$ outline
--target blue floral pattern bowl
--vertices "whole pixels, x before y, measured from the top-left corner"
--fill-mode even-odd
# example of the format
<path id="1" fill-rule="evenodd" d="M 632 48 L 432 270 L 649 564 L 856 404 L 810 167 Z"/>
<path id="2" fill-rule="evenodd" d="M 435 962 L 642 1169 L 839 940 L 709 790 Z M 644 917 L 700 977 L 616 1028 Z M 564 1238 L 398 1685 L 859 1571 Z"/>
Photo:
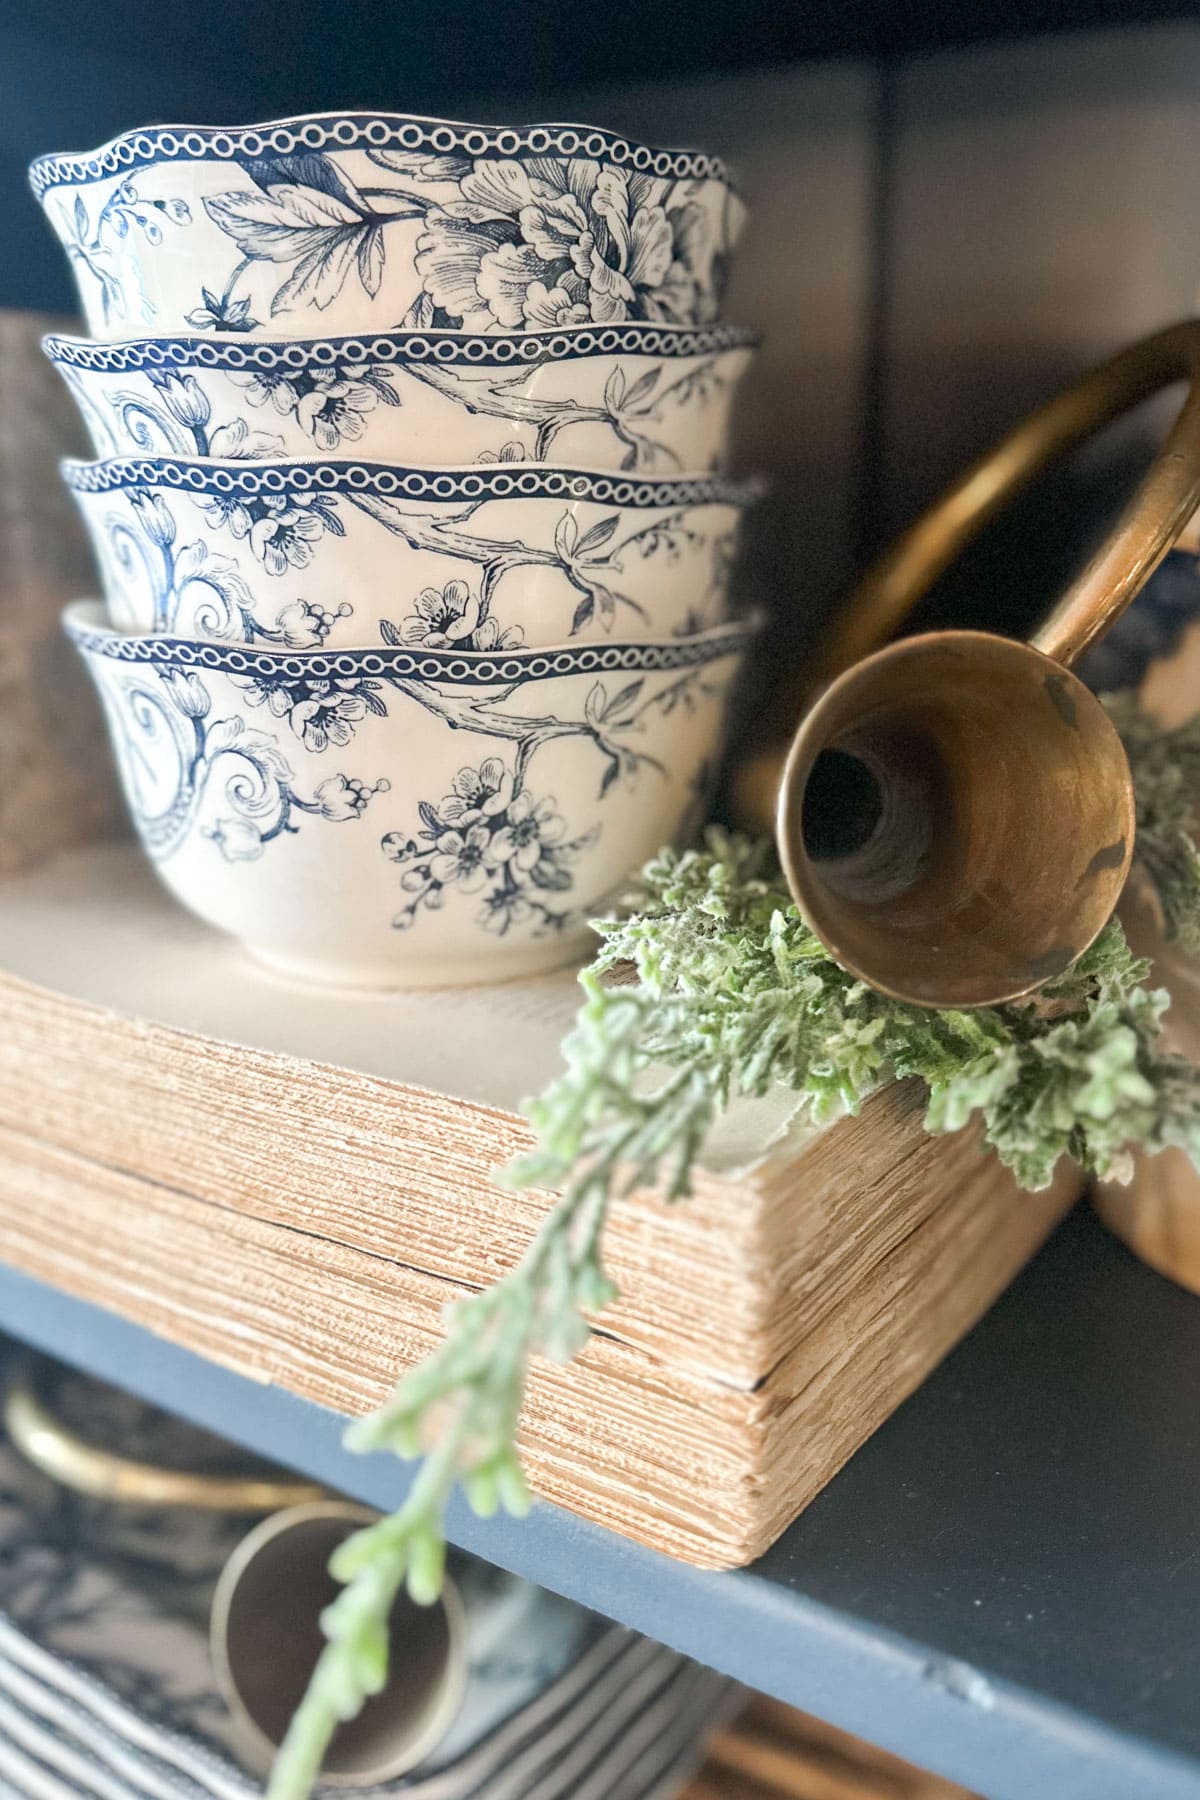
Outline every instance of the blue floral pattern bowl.
<path id="1" fill-rule="evenodd" d="M 168 125 L 126 133 L 92 154 L 42 156 L 29 171 L 33 189 L 73 264 L 89 329 L 96 338 L 215 331 L 267 335 L 310 333 L 315 323 L 337 334 L 445 327 L 490 334 L 640 320 L 699 326 L 717 318 L 729 261 L 745 212 L 722 164 L 703 154 L 650 149 L 600 130 L 570 124 L 491 129 L 392 113 L 303 116 L 235 130 Z"/>
<path id="2" fill-rule="evenodd" d="M 99 457 L 136 455 L 313 457 L 349 454 L 423 466 L 531 460 L 662 473 L 713 470 L 724 457 L 733 396 L 754 352 L 755 334 L 729 327 L 687 328 L 636 323 L 500 336 L 411 332 L 316 340 L 270 341 L 234 336 L 141 339 L 114 345 L 51 335 L 43 347 L 76 398 Z"/>
<path id="3" fill-rule="evenodd" d="M 65 623 L 100 692 L 133 824 L 164 883 L 195 914 L 241 941 L 262 962 L 308 979 L 360 986 L 454 985 L 508 979 L 573 961 L 588 949 L 588 922 L 646 857 L 699 824 L 722 743 L 728 696 L 753 628 L 739 624 L 680 639 L 485 652 L 401 647 L 288 653 L 165 636 L 127 636 L 107 628 L 100 605 L 85 601 L 69 608 Z"/>
<path id="4" fill-rule="evenodd" d="M 391 644 L 462 651 L 504 650 L 565 640 L 660 638 L 703 630 L 727 617 L 730 576 L 743 511 L 758 489 L 711 476 L 658 481 L 628 475 L 515 464 L 440 471 L 338 461 L 283 462 L 139 458 L 63 465 L 94 545 L 112 621 L 119 629 L 297 648 Z"/>

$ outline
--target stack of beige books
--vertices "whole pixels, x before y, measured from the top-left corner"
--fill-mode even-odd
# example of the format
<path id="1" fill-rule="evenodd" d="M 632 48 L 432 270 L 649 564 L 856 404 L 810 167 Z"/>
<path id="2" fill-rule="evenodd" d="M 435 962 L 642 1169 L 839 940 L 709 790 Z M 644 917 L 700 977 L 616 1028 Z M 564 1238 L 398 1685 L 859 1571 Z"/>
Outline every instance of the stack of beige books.
<path id="1" fill-rule="evenodd" d="M 49 394 L 20 439 L 0 428 L 0 489 L 15 496 L 0 559 L 0 665 L 11 706 L 0 710 L 0 1260 L 245 1374 L 355 1415 L 439 1341 L 445 1304 L 493 1281 L 521 1257 L 552 1197 L 497 1187 L 492 1172 L 531 1141 L 519 1104 L 553 1077 L 578 998 L 572 973 L 492 989 L 376 994 L 306 988 L 276 979 L 176 906 L 117 827 L 101 722 L 58 629 L 59 604 L 79 589 L 73 536 L 51 465 L 58 440 Z M 795 1129 L 788 1095 L 736 1105 L 708 1147 L 692 1199 L 672 1206 L 645 1192 L 617 1204 L 608 1238 L 608 1265 L 622 1292 L 575 1365 L 534 1368 L 522 1445 L 535 1491 L 593 1520 L 700 1565 L 740 1565 L 763 1550 L 972 1325 L 1042 1241 L 1079 1189 L 1070 1169 L 1042 1196 L 1024 1196 L 971 1132 L 936 1140 L 922 1132 L 922 1093 L 909 1086 L 883 1091 L 860 1113 L 813 1135 Z M 16 324 L 9 365 L 23 375 L 37 365 Z"/>
<path id="2" fill-rule="evenodd" d="M 0 1258 L 248 1375 L 355 1414 L 378 1402 L 397 1375 L 437 1344 L 445 1303 L 491 1282 L 520 1258 L 551 1198 L 497 1187 L 492 1171 L 531 1141 L 517 1106 L 552 1075 L 577 999 L 571 973 L 494 989 L 367 995 L 286 985 L 181 911 L 157 886 L 132 844 L 98 842 L 60 853 L 0 883 Z M 970 1133 L 938 1140 L 923 1133 L 921 1092 L 898 1087 L 813 1137 L 788 1126 L 789 1096 L 735 1106 L 711 1142 L 691 1200 L 673 1205 L 643 1193 L 617 1204 L 609 1234 L 609 1267 L 622 1292 L 576 1365 L 536 1367 L 522 1437 L 535 1490 L 606 1525 L 700 1564 L 740 1564 L 762 1551 L 976 1319 L 1036 1247 L 1076 1191 L 1069 1172 L 1049 1194 L 1024 1196 Z"/>

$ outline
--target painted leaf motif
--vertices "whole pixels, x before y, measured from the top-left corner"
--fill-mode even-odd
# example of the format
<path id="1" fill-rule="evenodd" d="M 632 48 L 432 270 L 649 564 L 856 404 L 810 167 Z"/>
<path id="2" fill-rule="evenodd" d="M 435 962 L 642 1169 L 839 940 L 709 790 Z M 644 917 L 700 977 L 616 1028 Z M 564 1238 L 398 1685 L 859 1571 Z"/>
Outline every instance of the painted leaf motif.
<path id="1" fill-rule="evenodd" d="M 530 880 L 540 888 L 553 891 L 566 891 L 572 886 L 572 879 L 568 871 L 543 856 L 529 871 Z"/>
<path id="2" fill-rule="evenodd" d="M 326 530 L 336 537 L 345 537 L 346 529 L 336 510 L 334 497 L 318 496 L 312 510 L 323 522 Z"/>
<path id="3" fill-rule="evenodd" d="M 607 625 L 611 624 L 616 615 L 616 596 L 601 583 L 589 580 L 583 590 L 585 598 L 577 604 L 572 631 L 576 630 L 598 613 L 601 620 Z"/>
<path id="4" fill-rule="evenodd" d="M 260 730 L 252 729 L 244 732 L 237 747 L 240 752 L 250 757 L 266 772 L 285 785 L 291 781 L 291 770 L 273 738 Z M 270 796 L 270 804 L 277 804 L 278 796 Z M 268 803 L 264 798 L 264 811 Z"/>
<path id="5" fill-rule="evenodd" d="M 581 557 L 585 554 L 599 548 L 610 540 L 616 530 L 619 520 L 619 515 L 615 514 L 593 526 L 580 538 L 575 546 L 575 557 Z"/>
<path id="6" fill-rule="evenodd" d="M 381 282 L 385 258 L 385 253 L 382 229 L 378 226 L 371 226 L 359 239 L 356 253 L 359 278 L 367 295 L 373 298 L 377 293 Z M 390 390 L 385 390 L 385 397 L 394 404 L 398 402 Z"/>
<path id="7" fill-rule="evenodd" d="M 404 329 L 428 329 L 433 323 L 436 308 L 430 294 L 423 292 L 412 304 L 405 315 L 402 324 Z"/>
<path id="8" fill-rule="evenodd" d="M 239 165 L 258 188 L 266 191 L 280 186 L 291 185 L 311 189 L 335 196 L 366 211 L 354 183 L 327 155 L 314 149 L 296 153 L 239 159 Z"/>
<path id="9" fill-rule="evenodd" d="M 301 303 L 324 309 L 337 297 L 355 260 L 357 242 L 361 229 L 346 228 L 326 237 L 302 258 L 287 281 L 278 289 L 272 300 L 270 312 L 273 317 Z"/>
<path id="10" fill-rule="evenodd" d="M 640 694 L 644 685 L 644 678 L 639 678 L 619 691 L 607 705 L 601 717 L 607 723 L 615 723 L 621 721 L 622 715 L 628 720 L 630 709 Z"/>
<path id="11" fill-rule="evenodd" d="M 250 460 L 284 455 L 284 441 L 280 435 L 251 429 L 245 419 L 235 418 L 215 428 L 209 437 L 208 456 L 230 460 Z"/>
<path id="12" fill-rule="evenodd" d="M 383 370 L 370 369 L 360 372 L 360 377 L 384 405 L 399 407 L 403 404 L 401 397 L 392 386 L 389 372 Z"/>
<path id="13" fill-rule="evenodd" d="M 229 600 L 248 609 L 252 608 L 253 600 L 250 589 L 234 559 L 221 555 L 215 555 L 210 558 L 204 570 L 203 579 L 216 588 Z M 198 546 L 203 552 L 205 546 Z"/>
<path id="14" fill-rule="evenodd" d="M 243 720 L 236 715 L 214 722 L 206 735 L 204 748 L 206 756 L 210 762 L 240 742 L 243 730 Z"/>
<path id="15" fill-rule="evenodd" d="M 207 561 L 207 547 L 203 541 L 196 540 L 181 547 L 176 556 L 173 567 L 173 585 L 178 592 L 191 581 L 205 565 Z"/>
<path id="16" fill-rule="evenodd" d="M 81 196 L 77 194 L 74 203 L 74 222 L 76 235 L 80 242 L 85 241 L 88 231 L 88 221 L 87 212 Z"/>
<path id="17" fill-rule="evenodd" d="M 626 408 L 630 407 L 648 396 L 652 391 L 658 380 L 660 370 L 653 368 L 644 374 L 630 387 L 625 395 L 624 403 Z"/>
<path id="18" fill-rule="evenodd" d="M 235 241 L 244 254 L 259 259 L 290 263 L 316 246 L 316 242 L 339 236 L 348 229 L 364 227 L 363 213 L 338 197 L 313 188 L 284 184 L 265 190 L 237 190 L 205 198 L 204 206 L 213 222 Z"/>
<path id="19" fill-rule="evenodd" d="M 405 176 L 414 181 L 439 182 L 458 182 L 470 171 L 471 163 L 467 157 L 448 155 L 441 156 L 393 149 L 373 148 L 367 151 L 368 158 L 380 167 Z"/>
<path id="20" fill-rule="evenodd" d="M 559 556 L 569 562 L 575 554 L 578 536 L 578 524 L 572 512 L 565 512 L 560 518 L 556 526 L 554 536 L 554 547 Z"/>

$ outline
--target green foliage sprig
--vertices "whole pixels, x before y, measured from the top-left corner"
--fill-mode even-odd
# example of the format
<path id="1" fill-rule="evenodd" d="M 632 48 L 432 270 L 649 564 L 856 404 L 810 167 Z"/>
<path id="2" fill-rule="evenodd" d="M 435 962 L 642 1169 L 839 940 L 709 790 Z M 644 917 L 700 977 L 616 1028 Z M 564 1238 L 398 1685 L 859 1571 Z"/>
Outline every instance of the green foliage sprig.
<path id="1" fill-rule="evenodd" d="M 1115 921 L 1082 959 L 1027 1002 L 978 1011 L 928 1011 L 888 1000 L 845 972 L 806 927 L 763 846 L 715 836 L 704 851 L 662 854 L 647 866 L 631 913 L 602 927 L 601 952 L 581 977 L 585 1001 L 564 1047 L 564 1071 L 528 1109 L 537 1146 L 500 1176 L 509 1186 L 560 1186 L 562 1191 L 521 1262 L 501 1282 L 453 1307 L 441 1348 L 403 1378 L 386 1404 L 348 1430 L 349 1447 L 425 1458 L 400 1511 L 347 1538 L 330 1565 L 345 1589 L 322 1617 L 327 1643 L 272 1773 L 268 1800 L 304 1800 L 337 1722 L 352 1717 L 386 1680 L 388 1614 L 402 1584 L 421 1602 L 435 1599 L 443 1576 L 445 1508 L 457 1483 L 479 1513 L 526 1511 L 528 1496 L 514 1444 L 528 1367 L 535 1354 L 568 1361 L 587 1340 L 590 1317 L 616 1294 L 602 1267 L 602 1232 L 613 1195 L 657 1182 L 681 1198 L 710 1127 L 736 1094 L 760 1095 L 779 1084 L 795 1093 L 797 1110 L 816 1122 L 850 1110 L 887 1080 L 918 1076 L 928 1088 L 927 1129 L 953 1132 L 979 1112 L 987 1141 L 1027 1189 L 1044 1187 L 1063 1154 L 1101 1177 L 1126 1174 L 1130 1147 L 1181 1145 L 1200 1162 L 1200 1073 L 1157 1044 L 1167 996 L 1146 990 L 1147 964 L 1133 957 Z M 1173 770 L 1184 767 L 1181 789 L 1200 776 L 1200 735 L 1174 758 L 1133 715 L 1120 715 L 1140 780 L 1139 825 L 1151 847 L 1151 872 L 1166 881 L 1175 928 L 1200 938 L 1200 857 L 1180 840 L 1184 808 Z M 611 980 L 619 965 L 630 965 L 632 981 Z"/>
<path id="2" fill-rule="evenodd" d="M 1165 730 L 1139 707 L 1131 695 L 1107 696 L 1105 704 L 1123 740 L 1133 774 L 1136 803 L 1136 843 L 1138 860 L 1156 888 L 1168 937 L 1178 939 L 1189 953 L 1200 954 L 1200 855 L 1195 841 L 1197 798 L 1200 793 L 1200 714 L 1173 730 Z"/>

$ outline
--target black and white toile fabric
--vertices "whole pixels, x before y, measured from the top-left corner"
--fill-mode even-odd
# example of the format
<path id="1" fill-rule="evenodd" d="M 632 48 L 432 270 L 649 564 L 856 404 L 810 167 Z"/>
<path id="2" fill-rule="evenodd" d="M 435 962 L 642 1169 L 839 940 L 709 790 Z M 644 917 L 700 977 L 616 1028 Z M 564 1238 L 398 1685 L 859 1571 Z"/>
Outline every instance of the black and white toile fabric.
<path id="1" fill-rule="evenodd" d="M 113 1506 L 81 1498 L 51 1483 L 0 1443 L 0 1795 L 5 1800 L 257 1800 L 264 1789 L 240 1761 L 238 1728 L 218 1694 L 208 1656 L 208 1609 L 218 1572 L 247 1527 L 244 1518 Z M 367 1800 L 395 1795 L 418 1800 L 669 1800 L 696 1764 L 705 1735 L 740 1704 L 734 1685 L 662 1647 L 513 1576 L 464 1555 L 451 1563 L 468 1619 L 469 1671 L 463 1707 L 435 1753 L 404 1779 L 355 1791 Z M 236 1467 L 236 1451 L 99 1383 L 67 1375 L 56 1384 L 55 1407 L 75 1425 L 86 1417 L 88 1436 L 141 1460 L 177 1467 Z"/>

